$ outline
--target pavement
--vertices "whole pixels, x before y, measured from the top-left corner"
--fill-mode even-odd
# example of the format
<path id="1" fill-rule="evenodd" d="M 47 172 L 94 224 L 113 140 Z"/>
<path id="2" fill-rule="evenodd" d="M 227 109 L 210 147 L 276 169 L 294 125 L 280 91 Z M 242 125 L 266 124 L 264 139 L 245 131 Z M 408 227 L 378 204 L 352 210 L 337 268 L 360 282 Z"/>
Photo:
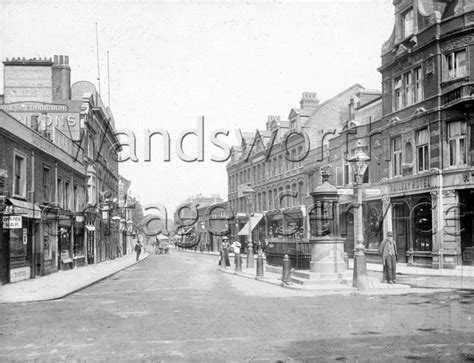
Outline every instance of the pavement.
<path id="1" fill-rule="evenodd" d="M 310 291 L 317 295 L 342 294 L 383 295 L 397 295 L 419 293 L 426 293 L 427 289 L 431 289 L 431 292 L 440 292 L 452 289 L 474 289 L 474 266 L 459 266 L 454 269 L 447 269 L 441 270 L 408 266 L 401 263 L 397 264 L 397 284 L 386 284 L 380 282 L 382 265 L 368 263 L 367 268 L 369 272 L 370 290 L 358 290 L 350 284 L 342 284 L 302 285 L 294 283 L 281 283 L 281 268 L 266 265 L 264 276 L 257 280 L 261 282 L 293 290 Z M 109 277 L 118 272 L 137 263 L 134 253 L 113 260 L 65 271 L 60 271 L 50 275 L 0 286 L 0 303 L 30 302 L 60 299 Z M 221 272 L 243 278 L 256 279 L 255 268 L 246 268 L 246 256 L 242 255 L 242 271 L 236 272 L 234 266 L 222 269 L 218 268 Z M 196 252 L 189 250 L 180 250 L 172 249 L 173 252 L 181 252 L 185 254 L 206 256 L 218 259 L 219 254 L 215 252 Z M 145 259 L 150 255 L 146 253 L 141 256 L 140 261 Z M 348 263 L 352 269 L 353 262 L 351 259 Z M 233 257 L 231 253 L 231 262 L 233 265 Z"/>
<path id="2" fill-rule="evenodd" d="M 446 291 L 454 289 L 469 290 L 474 289 L 474 266 L 457 266 L 453 269 L 434 269 L 410 266 L 405 263 L 397 263 L 397 284 L 387 284 L 381 282 L 382 272 L 383 268 L 381 264 L 367 263 L 370 289 L 364 290 L 358 290 L 350 284 L 337 283 L 331 284 L 307 285 L 303 285 L 292 283 L 282 283 L 281 278 L 281 268 L 266 265 L 264 275 L 258 279 L 261 282 L 280 286 L 291 289 L 315 291 L 319 294 L 338 294 L 345 293 L 367 295 L 394 295 L 420 293 L 426 293 L 428 288 L 433 292 L 437 292 Z M 235 272 L 233 255 L 231 252 L 230 259 L 232 266 L 219 270 L 222 272 L 245 278 L 256 279 L 256 268 L 246 268 L 246 255 L 242 253 L 242 271 Z M 198 253 L 218 257 L 220 253 L 214 252 L 195 252 L 192 250 L 180 250 L 180 251 L 192 254 Z M 349 271 L 352 271 L 353 265 L 353 260 L 349 259 Z"/>
<path id="3" fill-rule="evenodd" d="M 141 255 L 140 259 L 137 263 L 135 253 L 123 256 L 122 257 L 70 270 L 62 271 L 33 279 L 25 280 L 0 286 L 0 303 L 30 302 L 60 299 L 109 277 L 126 268 L 140 262 L 150 256 L 146 253 Z"/>

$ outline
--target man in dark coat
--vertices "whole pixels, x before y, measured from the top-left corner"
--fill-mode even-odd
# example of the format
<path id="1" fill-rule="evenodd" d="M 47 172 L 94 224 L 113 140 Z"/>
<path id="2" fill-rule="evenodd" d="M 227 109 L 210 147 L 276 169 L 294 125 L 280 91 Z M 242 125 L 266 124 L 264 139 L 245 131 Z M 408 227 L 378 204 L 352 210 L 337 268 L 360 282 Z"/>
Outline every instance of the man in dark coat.
<path id="1" fill-rule="evenodd" d="M 141 253 L 142 249 L 142 246 L 139 240 L 135 246 L 136 256 L 136 261 L 139 261 L 139 257 Z"/>
<path id="2" fill-rule="evenodd" d="M 379 253 L 382 257 L 384 281 L 386 281 L 391 284 L 396 283 L 396 274 L 397 252 L 397 248 L 396 243 L 393 237 L 393 234 L 390 230 L 387 234 L 387 238 L 383 240 L 378 249 Z"/>

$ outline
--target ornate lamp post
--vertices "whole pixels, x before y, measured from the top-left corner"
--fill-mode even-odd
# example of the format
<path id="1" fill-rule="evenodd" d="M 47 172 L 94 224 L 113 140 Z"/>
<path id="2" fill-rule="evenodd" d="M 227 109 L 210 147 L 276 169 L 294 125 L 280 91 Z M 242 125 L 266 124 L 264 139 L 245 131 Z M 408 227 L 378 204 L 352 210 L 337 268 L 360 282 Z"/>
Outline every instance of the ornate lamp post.
<path id="1" fill-rule="evenodd" d="M 251 220 L 252 212 L 251 214 L 253 198 L 255 191 L 250 185 L 242 191 L 247 200 L 248 207 L 249 229 L 249 233 L 247 250 L 247 265 L 246 263 L 247 268 L 253 268 L 254 266 L 254 257 L 252 239 L 252 229 Z"/>
<path id="2" fill-rule="evenodd" d="M 355 183 L 357 190 L 357 214 L 355 219 L 354 217 L 355 231 L 355 235 L 356 239 L 355 244 L 353 282 L 353 286 L 363 290 L 367 285 L 367 272 L 365 255 L 364 251 L 363 222 L 362 195 L 362 187 L 363 177 L 367 169 L 370 159 L 370 158 L 363 150 L 362 144 L 359 140 L 355 152 L 352 157 L 348 159 L 356 179 Z"/>

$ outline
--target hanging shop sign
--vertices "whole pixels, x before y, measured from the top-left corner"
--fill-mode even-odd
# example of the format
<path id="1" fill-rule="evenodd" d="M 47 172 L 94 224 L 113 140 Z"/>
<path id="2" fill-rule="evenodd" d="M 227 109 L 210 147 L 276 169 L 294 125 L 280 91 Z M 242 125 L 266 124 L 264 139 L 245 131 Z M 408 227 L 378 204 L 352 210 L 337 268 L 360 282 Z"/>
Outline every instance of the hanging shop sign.
<path id="1" fill-rule="evenodd" d="M 27 228 L 23 228 L 23 245 L 26 245 L 27 243 L 27 237 L 28 233 Z"/>

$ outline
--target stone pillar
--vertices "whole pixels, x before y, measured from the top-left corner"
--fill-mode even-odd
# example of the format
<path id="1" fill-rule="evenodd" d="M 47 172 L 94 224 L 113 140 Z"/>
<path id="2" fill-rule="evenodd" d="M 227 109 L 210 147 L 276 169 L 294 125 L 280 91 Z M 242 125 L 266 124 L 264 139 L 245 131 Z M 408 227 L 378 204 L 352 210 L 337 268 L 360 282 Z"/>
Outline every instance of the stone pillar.
<path id="1" fill-rule="evenodd" d="M 443 215 L 441 224 L 438 229 L 441 233 L 439 241 L 441 242 L 440 249 L 442 252 L 441 260 L 442 264 L 442 268 L 455 268 L 456 265 L 461 264 L 461 222 L 460 218 L 459 195 L 455 190 L 444 190 L 442 194 L 443 200 Z"/>

